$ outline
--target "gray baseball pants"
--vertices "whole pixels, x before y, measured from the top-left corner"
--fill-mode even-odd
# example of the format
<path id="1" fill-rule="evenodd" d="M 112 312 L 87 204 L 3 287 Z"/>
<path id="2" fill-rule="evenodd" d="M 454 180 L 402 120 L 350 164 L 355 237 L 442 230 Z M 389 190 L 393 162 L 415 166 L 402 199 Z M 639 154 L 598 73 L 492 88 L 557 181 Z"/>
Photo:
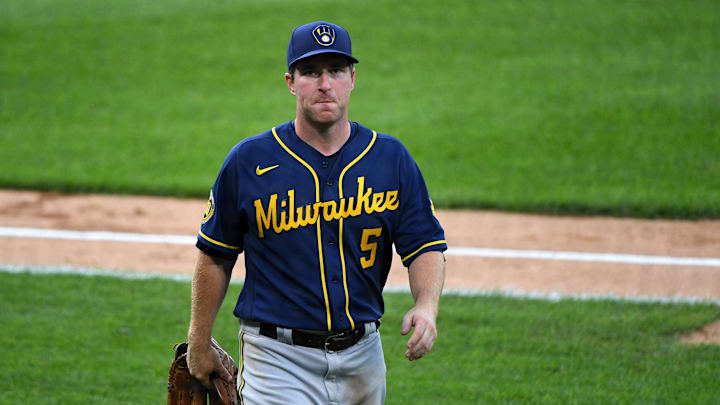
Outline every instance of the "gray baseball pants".
<path id="1" fill-rule="evenodd" d="M 347 349 L 337 352 L 330 352 L 320 349 L 292 345 L 291 330 L 278 328 L 278 340 L 259 335 L 259 328 L 241 320 L 239 335 L 239 370 L 237 384 L 241 399 L 241 404 L 248 405 L 326 405 L 378 405 L 384 403 L 386 388 L 386 366 L 384 360 L 380 335 L 373 323 L 365 324 L 366 333 L 356 344 Z"/>

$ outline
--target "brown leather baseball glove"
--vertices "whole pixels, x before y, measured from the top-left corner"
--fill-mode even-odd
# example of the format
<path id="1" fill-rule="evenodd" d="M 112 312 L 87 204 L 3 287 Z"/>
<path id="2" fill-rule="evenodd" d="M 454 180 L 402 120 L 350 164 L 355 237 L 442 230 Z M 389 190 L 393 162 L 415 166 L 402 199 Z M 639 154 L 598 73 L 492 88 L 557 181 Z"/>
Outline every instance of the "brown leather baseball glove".
<path id="1" fill-rule="evenodd" d="M 211 339 L 212 347 L 219 353 L 223 365 L 233 378 L 233 382 L 227 382 L 216 376 L 211 379 L 214 385 L 215 390 L 208 390 L 194 377 L 190 374 L 186 359 L 188 342 L 179 343 L 174 346 L 175 356 L 169 371 L 168 390 L 168 405 L 206 405 L 209 401 L 209 405 L 239 405 L 239 399 L 235 384 L 237 377 L 238 369 L 233 359 L 219 345 L 215 340 Z"/>

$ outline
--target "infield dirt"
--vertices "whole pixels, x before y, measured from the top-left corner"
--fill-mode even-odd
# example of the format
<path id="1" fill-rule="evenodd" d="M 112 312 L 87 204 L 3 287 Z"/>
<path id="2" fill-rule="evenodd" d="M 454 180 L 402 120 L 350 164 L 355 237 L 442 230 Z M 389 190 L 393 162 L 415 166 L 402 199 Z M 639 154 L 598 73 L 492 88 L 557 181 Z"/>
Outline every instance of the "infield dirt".
<path id="1" fill-rule="evenodd" d="M 566 217 L 457 210 L 437 210 L 437 216 L 444 227 L 449 247 L 465 247 L 605 253 L 706 258 L 720 258 L 720 220 L 682 221 L 592 217 Z M 545 294 L 576 294 L 716 299 L 720 297 L 720 267 L 621 264 L 596 262 L 489 258 L 447 255 L 446 287 L 459 289 L 506 290 Z M 206 205 L 206 200 L 104 195 L 70 195 L 42 192 L 0 190 L 0 227 L 21 227 L 89 231 L 103 231 L 192 236 L 196 234 Z M 191 274 L 197 250 L 189 245 L 156 244 L 7 237 L 0 237 L 0 264 L 39 266 L 67 266 L 109 269 L 123 271 Z M 704 328 L 695 335 L 686 338 L 690 342 L 720 341 L 720 322 Z M 389 286 L 407 286 L 407 272 L 396 258 L 388 280 Z M 244 268 L 240 259 L 232 277 L 243 278 Z"/>

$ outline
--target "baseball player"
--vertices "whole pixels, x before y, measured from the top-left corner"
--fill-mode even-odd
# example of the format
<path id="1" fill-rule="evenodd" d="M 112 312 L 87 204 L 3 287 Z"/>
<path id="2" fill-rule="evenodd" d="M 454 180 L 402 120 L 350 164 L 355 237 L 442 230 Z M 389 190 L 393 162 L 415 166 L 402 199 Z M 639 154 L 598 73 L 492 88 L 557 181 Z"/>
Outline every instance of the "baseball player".
<path id="1" fill-rule="evenodd" d="M 344 27 L 321 21 L 297 27 L 292 33 L 287 51 L 286 85 L 296 100 L 296 118 L 244 140 L 231 149 L 213 186 L 196 244 L 200 251 L 193 278 L 188 360 L 191 373 L 209 388 L 212 374 L 229 379 L 210 343 L 212 326 L 226 291 L 237 255 L 245 252 L 246 278 L 233 313 L 240 321 L 237 388 L 243 404 L 379 404 L 385 401 L 385 366 L 378 326 L 384 311 L 382 292 L 391 266 L 394 245 L 404 265 L 409 268 L 409 283 L 415 303 L 402 320 L 401 334 L 411 333 L 405 355 L 411 362 L 429 353 L 437 337 L 436 318 L 444 277 L 445 234 L 437 219 L 420 170 L 400 141 L 348 120 L 348 103 L 356 78 L 350 37 Z"/>

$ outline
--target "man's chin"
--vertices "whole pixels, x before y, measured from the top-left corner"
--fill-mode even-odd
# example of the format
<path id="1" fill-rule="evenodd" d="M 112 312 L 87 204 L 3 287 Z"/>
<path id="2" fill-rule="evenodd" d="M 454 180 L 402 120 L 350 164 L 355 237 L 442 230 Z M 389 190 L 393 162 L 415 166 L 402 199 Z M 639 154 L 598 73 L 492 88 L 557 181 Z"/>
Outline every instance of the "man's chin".
<path id="1" fill-rule="evenodd" d="M 324 125 L 331 125 L 335 123 L 340 119 L 341 115 L 333 111 L 321 111 L 319 112 L 315 112 L 309 116 L 309 120 L 317 124 Z"/>

